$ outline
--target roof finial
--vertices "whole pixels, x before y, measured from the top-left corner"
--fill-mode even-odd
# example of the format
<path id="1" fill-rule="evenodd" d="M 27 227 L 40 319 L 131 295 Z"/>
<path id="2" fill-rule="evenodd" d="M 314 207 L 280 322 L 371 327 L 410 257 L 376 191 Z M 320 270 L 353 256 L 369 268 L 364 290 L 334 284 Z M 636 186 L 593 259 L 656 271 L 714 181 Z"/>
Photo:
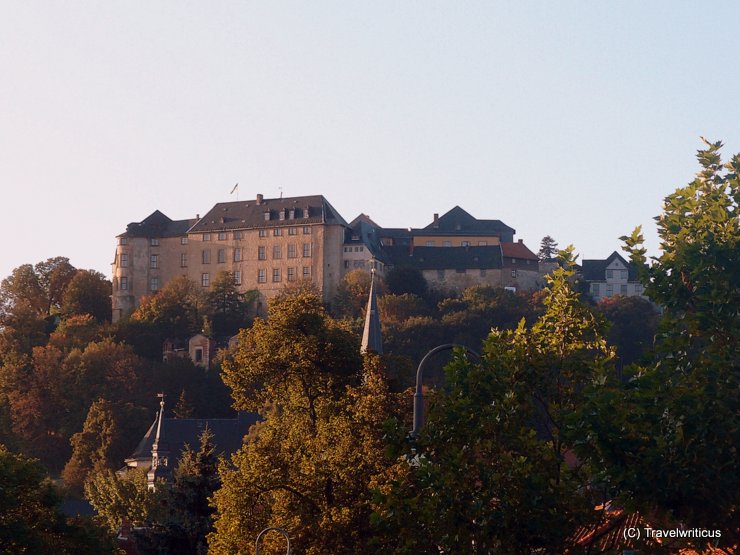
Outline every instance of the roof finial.
<path id="1" fill-rule="evenodd" d="M 364 328 L 361 345 L 361 353 L 373 352 L 379 355 L 383 354 L 382 338 L 380 321 L 377 306 L 377 301 L 375 285 L 375 268 L 371 268 L 371 282 L 368 302 L 366 311 Z"/>

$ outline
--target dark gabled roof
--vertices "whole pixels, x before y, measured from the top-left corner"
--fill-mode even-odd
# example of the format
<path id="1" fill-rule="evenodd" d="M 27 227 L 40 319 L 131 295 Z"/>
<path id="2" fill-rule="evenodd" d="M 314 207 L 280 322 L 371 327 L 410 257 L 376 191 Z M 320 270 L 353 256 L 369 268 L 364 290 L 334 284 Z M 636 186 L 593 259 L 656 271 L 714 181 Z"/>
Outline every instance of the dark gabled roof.
<path id="1" fill-rule="evenodd" d="M 367 224 L 376 228 L 380 228 L 380 226 L 376 223 L 367 215 L 361 212 L 358 216 L 349 223 L 349 227 L 355 227 L 358 223 L 363 222 Z"/>
<path id="2" fill-rule="evenodd" d="M 128 224 L 126 232 L 118 236 L 121 237 L 154 237 L 159 238 L 180 236 L 185 235 L 187 231 L 196 221 L 195 219 L 183 220 L 173 220 L 168 217 L 159 210 L 156 210 L 141 222 L 133 222 Z"/>
<path id="3" fill-rule="evenodd" d="M 504 257 L 521 259 L 538 260 L 538 258 L 521 240 L 517 242 L 512 243 L 504 242 L 501 243 L 502 252 Z"/>
<path id="4" fill-rule="evenodd" d="M 460 207 L 456 206 L 422 229 L 414 230 L 415 233 L 424 235 L 435 234 L 447 234 L 451 235 L 475 233 L 481 235 L 488 235 L 515 234 L 515 230 L 499 220 L 481 220 L 477 219 Z"/>
<path id="5" fill-rule="evenodd" d="M 615 251 L 606 259 L 602 260 L 594 259 L 582 261 L 582 273 L 584 281 L 604 281 L 606 268 L 610 264 L 616 259 L 620 260 L 628 270 L 628 281 L 637 281 L 637 274 L 635 265 L 625 259 Z"/>
<path id="6" fill-rule="evenodd" d="M 344 241 L 345 245 L 361 244 L 365 246 L 374 258 L 385 262 L 385 259 L 379 233 L 380 229 L 367 221 L 359 217 L 354 220 L 350 227 L 345 229 L 345 237 Z"/>
<path id="7" fill-rule="evenodd" d="M 346 226 L 346 222 L 322 195 L 309 196 L 272 199 L 262 199 L 258 205 L 257 200 L 218 203 L 195 224 L 189 229 L 190 233 L 210 232 L 234 229 L 242 229 L 272 227 L 286 225 L 335 224 Z M 289 210 L 295 210 L 294 219 L 289 219 Z M 308 218 L 304 218 L 303 210 L 308 208 Z M 266 211 L 270 211 L 270 219 L 266 221 L 265 216 Z M 278 218 L 281 212 L 285 215 L 283 219 Z"/>
<path id="8" fill-rule="evenodd" d="M 497 246 L 444 247 L 416 247 L 412 250 L 407 246 L 384 247 L 383 250 L 390 265 L 398 267 L 412 267 L 422 270 L 452 270 L 475 269 L 497 269 L 502 267 L 501 248 Z"/>
<path id="9" fill-rule="evenodd" d="M 248 432 L 251 426 L 261 419 L 258 414 L 252 413 L 239 413 L 238 418 L 230 419 L 175 419 L 165 418 L 162 424 L 161 437 L 167 444 L 172 455 L 178 457 L 187 443 L 194 450 L 198 449 L 200 436 L 206 426 L 213 432 L 217 452 L 229 455 L 235 452 L 241 447 L 243 438 Z M 156 418 L 134 451 L 127 460 L 133 460 L 152 459 L 152 447 L 156 434 Z"/>

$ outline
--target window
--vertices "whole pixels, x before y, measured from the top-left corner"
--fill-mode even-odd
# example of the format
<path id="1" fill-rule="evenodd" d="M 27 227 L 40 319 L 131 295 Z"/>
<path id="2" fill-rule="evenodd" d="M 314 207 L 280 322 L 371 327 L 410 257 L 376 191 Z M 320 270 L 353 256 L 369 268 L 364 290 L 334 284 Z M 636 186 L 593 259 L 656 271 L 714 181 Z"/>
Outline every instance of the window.
<path id="1" fill-rule="evenodd" d="M 303 217 L 305 218 L 309 218 L 309 209 L 307 208 L 306 207 L 303 211 Z"/>
<path id="2" fill-rule="evenodd" d="M 274 228 L 273 231 L 273 236 L 282 236 L 282 228 Z"/>
<path id="3" fill-rule="evenodd" d="M 203 233 L 202 236 L 202 241 L 210 241 L 211 239 L 211 234 L 209 233 Z"/>
<path id="4" fill-rule="evenodd" d="M 258 274 L 257 279 L 258 283 L 265 283 L 266 281 L 266 270 L 264 269 L 258 269 Z"/>
<path id="5" fill-rule="evenodd" d="M 199 347 L 194 349 L 195 358 L 194 362 L 197 363 L 202 363 L 203 361 L 203 348 Z"/>
<path id="6" fill-rule="evenodd" d="M 233 234 L 233 239 L 237 240 L 241 240 L 242 238 L 242 231 L 234 231 Z"/>
<path id="7" fill-rule="evenodd" d="M 288 227 L 288 235 L 295 236 L 293 235 L 297 235 L 298 228 L 294 227 L 290 227 L 289 229 Z"/>
<path id="8" fill-rule="evenodd" d="M 155 254 L 150 256 L 150 268 L 153 269 L 157 269 L 158 267 L 158 255 Z"/>
<path id="9" fill-rule="evenodd" d="M 425 246 L 430 247 L 434 246 L 434 241 L 429 240 L 425 242 Z"/>
<path id="10" fill-rule="evenodd" d="M 233 258 L 234 262 L 240 262 L 242 259 L 242 249 L 240 248 L 235 248 L 233 252 Z"/>
<path id="11" fill-rule="evenodd" d="M 202 251 L 202 264 L 210 264 L 210 250 L 206 250 L 208 249 Z"/>
<path id="12" fill-rule="evenodd" d="M 264 212 L 264 219 L 265 221 L 269 221 L 270 219 L 270 214 L 269 210 L 268 210 Z"/>
<path id="13" fill-rule="evenodd" d="M 606 272 L 606 278 L 608 279 L 612 279 L 614 276 L 614 271 L 610 269 L 607 269 Z"/>
<path id="14" fill-rule="evenodd" d="M 159 239 L 157 238 L 151 238 L 150 241 L 150 246 L 155 247 L 159 246 L 160 244 Z"/>
<path id="15" fill-rule="evenodd" d="M 635 289 L 635 293 L 640 294 L 642 294 L 643 290 L 643 286 L 640 284 L 636 284 L 634 288 Z"/>
<path id="16" fill-rule="evenodd" d="M 359 252 L 359 246 L 355 246 L 354 248 L 354 252 Z"/>
<path id="17" fill-rule="evenodd" d="M 449 241 L 444 241 L 443 244 L 444 247 L 451 247 L 451 242 Z"/>
<path id="18" fill-rule="evenodd" d="M 462 247 L 466 247 L 470 246 L 470 242 L 468 241 L 462 241 L 461 244 Z"/>
<path id="19" fill-rule="evenodd" d="M 234 281 L 235 285 L 241 285 L 242 281 L 241 278 L 241 271 L 235 271 L 233 274 Z"/>
<path id="20" fill-rule="evenodd" d="M 128 238 L 126 237 L 120 237 L 119 240 L 119 245 L 120 245 L 124 246 L 128 244 Z"/>
<path id="21" fill-rule="evenodd" d="M 628 279 L 628 271 L 626 270 L 622 270 L 621 273 L 621 279 L 626 280 Z"/>
<path id="22" fill-rule="evenodd" d="M 356 268 L 364 268 L 365 264 L 365 261 L 363 260 L 354 260 L 353 262 L 353 266 Z"/>
<path id="23" fill-rule="evenodd" d="M 208 287 L 210 283 L 210 277 L 209 273 L 202 273 L 201 276 L 201 285 L 204 287 Z"/>
<path id="24" fill-rule="evenodd" d="M 223 241 L 227 239 L 227 233 L 225 232 L 219 232 L 218 235 L 218 239 L 219 241 Z"/>
<path id="25" fill-rule="evenodd" d="M 516 264 L 517 263 L 517 259 L 513 258 L 512 257 L 511 262 L 512 264 Z"/>
<path id="26" fill-rule="evenodd" d="M 180 266 L 183 268 L 187 267 L 187 254 L 185 253 L 181 253 L 180 256 Z"/>
<path id="27" fill-rule="evenodd" d="M 597 297 L 600 296 L 600 284 L 598 283 L 592 283 L 591 286 L 592 294 Z"/>
<path id="28" fill-rule="evenodd" d="M 611 297 L 613 294 L 613 285 L 611 284 L 607 284 L 606 287 L 606 296 Z"/>
<path id="29" fill-rule="evenodd" d="M 296 258 L 297 256 L 297 252 L 296 245 L 294 244 L 289 244 L 288 246 L 288 250 L 287 257 L 290 258 Z"/>
<path id="30" fill-rule="evenodd" d="M 304 280 L 308 280 L 311 279 L 311 268 L 308 266 L 303 266 L 302 271 L 302 275 Z"/>
<path id="31" fill-rule="evenodd" d="M 302 255 L 304 258 L 307 257 L 311 257 L 311 247 L 310 243 L 304 243 L 302 246 Z"/>
<path id="32" fill-rule="evenodd" d="M 478 246 L 487 246 L 487 241 L 478 241 Z"/>
<path id="33" fill-rule="evenodd" d="M 517 276 L 517 271 L 516 269 L 512 269 L 511 272 L 511 277 L 516 278 Z"/>
<path id="34" fill-rule="evenodd" d="M 120 279 L 120 289 L 123 290 L 128 290 L 128 277 L 126 276 L 122 276 Z"/>
<path id="35" fill-rule="evenodd" d="M 311 234 L 311 227 L 309 226 L 303 226 L 303 233 L 304 235 L 308 235 Z"/>
<path id="36" fill-rule="evenodd" d="M 262 238 L 267 237 L 267 230 L 265 229 L 260 229 L 258 233 L 259 237 Z"/>
<path id="37" fill-rule="evenodd" d="M 154 292 L 158 290 L 159 288 L 159 278 L 157 277 L 151 277 L 150 280 L 150 290 Z"/>
<path id="38" fill-rule="evenodd" d="M 120 256 L 120 266 L 123 267 L 128 267 L 128 253 L 121 253 Z"/>
<path id="39" fill-rule="evenodd" d="M 181 245 L 185 245 L 188 244 L 188 238 L 186 237 L 181 237 L 180 240 Z"/>
<path id="40" fill-rule="evenodd" d="M 266 250 L 264 246 L 259 246 L 258 249 L 258 260 L 266 260 Z"/>
<path id="41" fill-rule="evenodd" d="M 443 270 L 437 270 L 437 277 L 439 281 L 444 281 L 445 279 L 445 271 Z"/>
<path id="42" fill-rule="evenodd" d="M 285 220 L 285 210 L 280 210 L 279 213 L 279 220 Z"/>
<path id="43" fill-rule="evenodd" d="M 627 295 L 627 286 L 626 284 L 622 284 L 621 286 L 620 284 L 620 294 L 623 295 Z"/>
<path id="44" fill-rule="evenodd" d="M 345 260 L 344 263 L 344 267 L 345 269 L 349 268 L 349 260 Z"/>
<path id="45" fill-rule="evenodd" d="M 226 262 L 226 253 L 225 249 L 218 249 L 217 254 L 217 263 L 221 264 Z"/>
<path id="46" fill-rule="evenodd" d="M 281 280 L 281 272 L 280 268 L 273 268 L 272 273 L 272 281 L 275 282 L 280 282 Z"/>
<path id="47" fill-rule="evenodd" d="M 273 245 L 272 254 L 272 258 L 275 259 L 281 259 L 282 257 L 282 252 L 281 245 Z"/>
<path id="48" fill-rule="evenodd" d="M 296 268 L 292 267 L 289 267 L 287 271 L 287 280 L 290 281 L 295 281 L 296 275 Z"/>

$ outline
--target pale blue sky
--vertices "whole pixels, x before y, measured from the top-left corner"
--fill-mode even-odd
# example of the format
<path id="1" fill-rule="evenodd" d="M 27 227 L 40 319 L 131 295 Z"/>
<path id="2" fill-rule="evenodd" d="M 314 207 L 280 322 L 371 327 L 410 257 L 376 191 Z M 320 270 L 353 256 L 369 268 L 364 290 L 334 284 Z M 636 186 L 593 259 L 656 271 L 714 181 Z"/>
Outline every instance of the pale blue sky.
<path id="1" fill-rule="evenodd" d="M 115 235 L 158 208 L 175 220 L 205 213 L 216 202 L 236 199 L 227 193 L 239 181 L 241 199 L 264 196 L 324 194 L 348 221 L 363 211 L 385 227 L 421 227 L 457 204 L 477 217 L 503 219 L 534 251 L 545 233 L 589 258 L 605 257 L 619 246 L 618 237 L 645 223 L 652 253 L 658 248 L 651 218 L 659 213 L 662 198 L 694 176 L 700 135 L 725 141 L 725 156 L 740 150 L 740 2 L 723 2 L 379 2 L 102 2 L 0 1 L 0 187 L 2 194 L 0 278 L 20 264 L 63 254 L 75 265 L 109 274 Z"/>

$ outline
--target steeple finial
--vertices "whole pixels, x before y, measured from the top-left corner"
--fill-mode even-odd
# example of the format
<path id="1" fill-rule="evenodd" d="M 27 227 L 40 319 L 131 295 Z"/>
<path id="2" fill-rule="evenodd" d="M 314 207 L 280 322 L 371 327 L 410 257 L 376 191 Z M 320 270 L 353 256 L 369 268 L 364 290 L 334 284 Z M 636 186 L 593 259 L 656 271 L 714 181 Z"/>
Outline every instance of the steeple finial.
<path id="1" fill-rule="evenodd" d="M 171 473 L 171 469 L 169 463 L 169 449 L 163 437 L 163 428 L 165 397 L 164 393 L 159 393 L 158 397 L 160 400 L 160 409 L 158 414 L 156 434 L 152 447 L 152 464 L 151 468 L 147 474 L 147 481 L 148 489 L 155 490 L 157 479 L 161 479 L 168 480 Z"/>
<path id="2" fill-rule="evenodd" d="M 381 327 L 377 305 L 377 301 L 375 285 L 375 269 L 371 269 L 371 282 L 368 302 L 366 311 L 364 328 L 362 337 L 361 348 L 361 353 L 373 352 L 380 355 L 383 354 Z"/>

